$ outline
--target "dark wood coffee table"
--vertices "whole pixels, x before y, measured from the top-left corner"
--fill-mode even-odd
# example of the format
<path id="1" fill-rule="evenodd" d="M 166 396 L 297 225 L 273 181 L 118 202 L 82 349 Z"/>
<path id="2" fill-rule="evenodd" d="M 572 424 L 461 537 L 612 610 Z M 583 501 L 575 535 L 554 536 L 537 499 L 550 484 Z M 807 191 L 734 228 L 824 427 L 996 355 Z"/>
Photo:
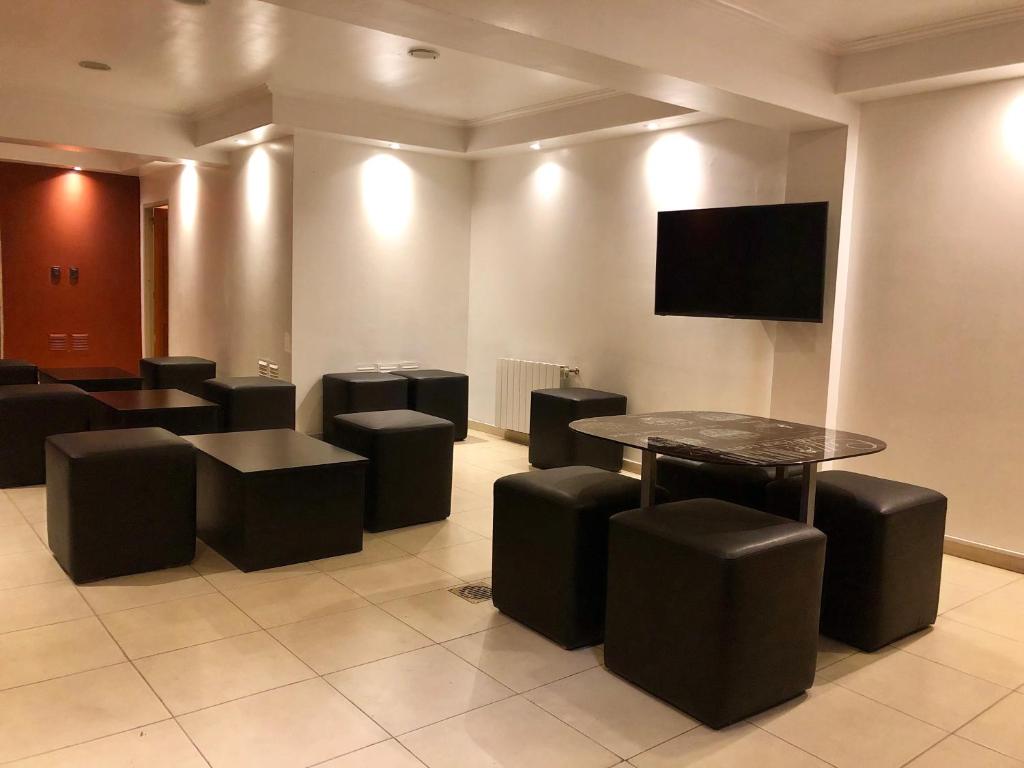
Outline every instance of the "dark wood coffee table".
<path id="1" fill-rule="evenodd" d="M 97 426 L 104 429 L 119 428 L 161 427 L 178 435 L 189 435 L 215 432 L 219 430 L 220 406 L 176 389 L 156 389 L 95 392 L 89 392 L 98 405 L 95 410 Z"/>
<path id="2" fill-rule="evenodd" d="M 41 383 L 58 383 L 74 385 L 86 391 L 95 392 L 129 390 L 140 390 L 142 386 L 142 378 L 122 369 L 114 367 L 74 367 L 72 368 L 48 368 L 39 370 L 39 379 Z"/>

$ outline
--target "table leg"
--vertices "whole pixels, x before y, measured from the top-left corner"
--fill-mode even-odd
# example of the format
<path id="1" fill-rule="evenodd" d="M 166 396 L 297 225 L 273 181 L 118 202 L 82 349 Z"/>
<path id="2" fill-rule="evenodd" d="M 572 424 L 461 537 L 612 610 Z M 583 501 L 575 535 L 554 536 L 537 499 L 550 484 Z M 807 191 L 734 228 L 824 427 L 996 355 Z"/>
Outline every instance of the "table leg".
<path id="1" fill-rule="evenodd" d="M 801 489 L 799 520 L 811 526 L 814 526 L 814 515 L 816 491 L 817 463 L 809 463 L 803 465 Z"/>
<path id="2" fill-rule="evenodd" d="M 647 508 L 655 505 L 656 498 L 657 472 L 657 455 L 654 451 L 642 450 L 641 475 L 641 508 Z"/>

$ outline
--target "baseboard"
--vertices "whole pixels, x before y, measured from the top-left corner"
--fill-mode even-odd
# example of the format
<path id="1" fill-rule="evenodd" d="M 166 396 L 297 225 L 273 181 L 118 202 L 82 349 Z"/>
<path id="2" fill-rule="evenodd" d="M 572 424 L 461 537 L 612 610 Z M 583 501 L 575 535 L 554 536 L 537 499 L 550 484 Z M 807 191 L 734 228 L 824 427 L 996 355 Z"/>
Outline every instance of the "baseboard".
<path id="1" fill-rule="evenodd" d="M 502 428 L 487 423 L 469 420 L 467 426 L 471 429 L 500 437 L 510 441 L 525 445 L 529 445 L 529 436 L 528 434 Z"/>
<path id="2" fill-rule="evenodd" d="M 946 536 L 944 542 L 944 552 L 950 555 L 970 560 L 1015 572 L 1024 573 L 1024 554 L 950 536 Z"/>
<path id="3" fill-rule="evenodd" d="M 629 459 L 624 459 L 622 470 L 628 472 L 639 475 L 641 472 L 641 463 L 637 461 Z"/>

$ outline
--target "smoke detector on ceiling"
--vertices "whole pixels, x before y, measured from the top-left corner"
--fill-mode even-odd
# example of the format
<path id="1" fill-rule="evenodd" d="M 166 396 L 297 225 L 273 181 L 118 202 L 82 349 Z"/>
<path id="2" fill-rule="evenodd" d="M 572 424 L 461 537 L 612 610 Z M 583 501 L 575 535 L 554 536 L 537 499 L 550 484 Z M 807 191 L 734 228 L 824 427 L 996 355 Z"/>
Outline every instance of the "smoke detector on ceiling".
<path id="1" fill-rule="evenodd" d="M 413 47 L 408 50 L 408 55 L 414 58 L 429 60 L 435 60 L 439 58 L 440 54 L 437 50 L 424 47 Z"/>

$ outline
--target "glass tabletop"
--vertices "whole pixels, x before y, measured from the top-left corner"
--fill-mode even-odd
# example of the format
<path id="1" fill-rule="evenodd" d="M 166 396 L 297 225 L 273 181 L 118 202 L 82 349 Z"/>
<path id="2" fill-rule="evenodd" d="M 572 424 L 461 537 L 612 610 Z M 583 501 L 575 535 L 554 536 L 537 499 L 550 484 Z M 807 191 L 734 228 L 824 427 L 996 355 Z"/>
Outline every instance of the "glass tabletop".
<path id="1" fill-rule="evenodd" d="M 754 466 L 780 466 L 809 464 L 876 453 L 886 449 L 886 443 L 874 437 L 809 425 L 735 413 L 704 411 L 673 411 L 654 413 L 587 418 L 572 422 L 569 427 L 579 433 L 642 450 L 705 462 Z"/>

